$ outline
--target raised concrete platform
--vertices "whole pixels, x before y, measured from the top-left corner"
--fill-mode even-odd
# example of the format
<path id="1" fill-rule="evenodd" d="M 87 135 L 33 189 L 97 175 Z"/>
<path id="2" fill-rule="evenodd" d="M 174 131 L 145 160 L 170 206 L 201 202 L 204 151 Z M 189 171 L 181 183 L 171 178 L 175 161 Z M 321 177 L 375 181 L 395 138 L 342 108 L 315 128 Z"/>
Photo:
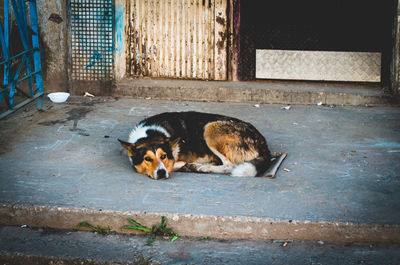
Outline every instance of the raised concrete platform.
<path id="1" fill-rule="evenodd" d="M 205 236 L 216 238 L 290 239 L 356 242 L 400 242 L 400 116 L 400 109 L 393 107 L 336 107 L 293 105 L 290 110 L 281 109 L 282 105 L 222 103 L 123 99 L 71 97 L 66 104 L 44 103 L 45 112 L 36 112 L 35 107 L 17 112 L 0 122 L 0 224 L 66 228 L 74 228 L 80 221 L 88 221 L 94 225 L 109 226 L 116 232 L 128 232 L 121 229 L 130 216 L 147 226 L 159 223 L 162 216 L 167 216 L 169 225 L 180 235 Z M 276 179 L 252 178 L 237 178 L 221 175 L 174 173 L 171 179 L 164 181 L 154 181 L 145 176 L 134 173 L 116 138 L 126 139 L 133 126 L 144 117 L 166 111 L 185 111 L 189 110 L 206 111 L 234 116 L 253 123 L 266 138 L 272 151 L 289 153 Z"/>
<path id="2" fill-rule="evenodd" d="M 118 96 L 128 96 L 136 98 L 143 98 L 179 100 L 232 102 L 253 103 L 298 104 L 309 104 L 313 105 L 320 102 L 326 105 L 351 105 L 355 106 L 376 105 L 386 105 L 393 101 L 391 96 L 385 93 L 379 84 L 367 83 L 363 84 L 351 83 L 318 82 L 300 81 L 271 81 L 263 80 L 242 82 L 220 81 L 206 81 L 184 80 L 162 79 L 138 78 L 132 78 L 123 80 L 117 82 L 115 89 L 112 94 Z"/>

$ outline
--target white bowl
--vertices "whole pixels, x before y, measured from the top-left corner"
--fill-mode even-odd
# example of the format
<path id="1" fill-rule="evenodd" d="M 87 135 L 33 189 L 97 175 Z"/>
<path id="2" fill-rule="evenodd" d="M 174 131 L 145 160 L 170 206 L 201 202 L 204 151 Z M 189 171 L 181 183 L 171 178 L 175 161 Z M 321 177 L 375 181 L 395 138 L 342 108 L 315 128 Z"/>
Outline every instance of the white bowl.
<path id="1" fill-rule="evenodd" d="M 47 95 L 50 99 L 52 102 L 57 103 L 61 103 L 66 101 L 70 95 L 70 93 L 62 92 L 56 92 L 54 93 L 50 93 Z"/>

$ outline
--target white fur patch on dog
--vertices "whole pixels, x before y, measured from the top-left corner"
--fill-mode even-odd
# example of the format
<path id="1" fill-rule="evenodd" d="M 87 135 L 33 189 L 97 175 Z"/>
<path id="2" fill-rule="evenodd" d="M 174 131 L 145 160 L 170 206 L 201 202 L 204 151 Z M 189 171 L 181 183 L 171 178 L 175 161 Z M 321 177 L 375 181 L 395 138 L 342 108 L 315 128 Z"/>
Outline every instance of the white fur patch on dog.
<path id="1" fill-rule="evenodd" d="M 170 135 L 163 127 L 155 125 L 146 126 L 142 124 L 140 124 L 134 128 L 131 132 L 129 136 L 128 142 L 135 144 L 139 139 L 147 137 L 147 130 L 153 130 L 158 131 L 162 133 L 168 138 L 170 137 Z"/>
<path id="2" fill-rule="evenodd" d="M 231 176 L 238 177 L 254 177 L 257 175 L 257 171 L 254 165 L 250 163 L 246 162 L 244 162 L 234 167 L 232 171 L 231 172 Z"/>
<path id="3" fill-rule="evenodd" d="M 173 155 L 174 159 L 178 159 L 178 158 L 180 151 L 180 146 L 178 143 L 175 147 L 175 149 L 173 151 Z"/>
<path id="4" fill-rule="evenodd" d="M 210 173 L 223 174 L 231 173 L 232 169 L 231 165 L 215 165 L 207 163 L 198 163 L 195 162 L 190 164 L 195 167 L 198 172 Z"/>
<path id="5" fill-rule="evenodd" d="M 165 170 L 166 174 L 165 178 L 167 178 L 168 180 L 169 176 L 168 171 L 163 163 L 164 162 L 159 161 L 159 165 L 158 166 L 153 173 L 153 176 L 158 177 L 157 174 L 158 170 L 163 170 L 161 169 Z"/>

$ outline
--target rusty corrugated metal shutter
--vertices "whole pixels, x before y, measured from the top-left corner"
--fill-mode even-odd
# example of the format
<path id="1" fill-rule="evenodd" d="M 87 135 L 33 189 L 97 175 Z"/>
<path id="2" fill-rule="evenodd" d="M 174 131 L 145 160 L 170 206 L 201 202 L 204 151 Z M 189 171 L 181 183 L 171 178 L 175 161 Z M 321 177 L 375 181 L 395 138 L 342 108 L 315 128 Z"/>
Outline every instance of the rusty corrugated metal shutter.
<path id="1" fill-rule="evenodd" d="M 140 76 L 203 79 L 222 79 L 216 72 L 215 65 L 216 39 L 218 40 L 216 33 L 216 4 L 226 1 L 217 0 L 130 0 L 128 7 L 128 25 L 127 30 L 128 38 L 127 70 L 129 75 Z M 227 75 L 224 67 L 223 71 L 222 75 Z M 222 60 L 226 60 L 226 56 L 222 56 Z"/>

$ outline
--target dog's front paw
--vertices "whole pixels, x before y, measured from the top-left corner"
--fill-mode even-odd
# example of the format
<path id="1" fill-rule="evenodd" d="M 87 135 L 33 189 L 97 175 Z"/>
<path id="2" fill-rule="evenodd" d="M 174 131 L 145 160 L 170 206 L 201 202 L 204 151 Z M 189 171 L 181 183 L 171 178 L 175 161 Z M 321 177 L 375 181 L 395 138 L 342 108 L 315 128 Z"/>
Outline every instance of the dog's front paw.
<path id="1" fill-rule="evenodd" d="M 178 169 L 176 169 L 176 171 L 183 172 L 192 172 L 196 171 L 194 167 L 189 163 L 190 164 L 186 164 Z"/>
<path id="2" fill-rule="evenodd" d="M 201 173 L 200 168 L 201 168 L 205 165 L 204 164 L 195 162 L 191 163 L 189 163 L 184 166 L 190 170 L 191 171 L 198 172 L 200 171 Z"/>
<path id="3" fill-rule="evenodd" d="M 212 171 L 210 167 L 212 165 L 208 164 L 194 162 L 193 163 L 189 163 L 184 166 L 186 170 L 188 170 L 192 172 L 197 172 L 208 173 Z"/>
<path id="4" fill-rule="evenodd" d="M 225 174 L 231 172 L 232 168 L 232 166 L 230 165 L 215 165 L 207 163 L 198 163 L 194 162 L 187 165 L 192 169 L 192 171 L 204 173 L 216 173 Z"/>

